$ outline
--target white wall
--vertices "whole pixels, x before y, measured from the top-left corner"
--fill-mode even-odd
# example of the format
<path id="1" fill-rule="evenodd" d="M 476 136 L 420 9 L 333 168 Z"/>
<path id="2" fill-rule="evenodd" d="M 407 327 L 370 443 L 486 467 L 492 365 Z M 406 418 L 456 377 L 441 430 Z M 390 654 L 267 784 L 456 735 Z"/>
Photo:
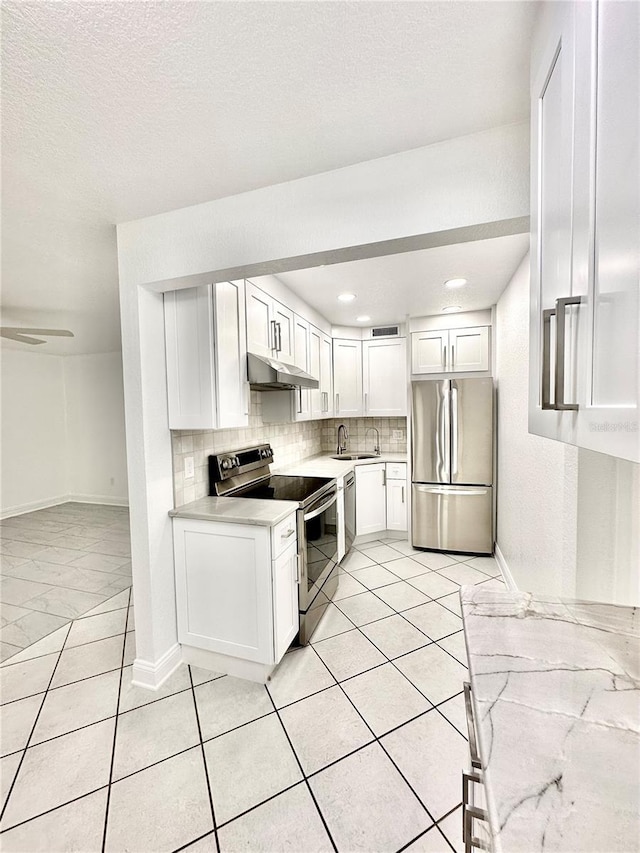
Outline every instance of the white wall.
<path id="1" fill-rule="evenodd" d="M 104 502 L 127 503 L 127 482 L 123 385 L 121 352 L 110 353 L 70 356 L 64 357 L 64 373 L 66 393 L 68 494 L 74 499 Z"/>
<path id="2" fill-rule="evenodd" d="M 2 440 L 0 481 L 2 515 L 23 511 L 57 502 L 60 496 L 66 494 L 66 441 L 63 358 L 33 352 L 28 349 L 14 350 L 3 347 L 1 354 L 1 430 Z"/>
<path id="3" fill-rule="evenodd" d="M 496 313 L 496 374 L 498 386 L 498 479 L 497 540 L 498 546 L 518 587 L 524 590 L 572 596 L 575 592 L 578 453 L 576 448 L 528 433 L 529 313 L 529 255 L 527 255 L 499 300 Z"/>
<path id="4" fill-rule="evenodd" d="M 114 353 L 71 356 L 52 356 L 43 353 L 2 347 L 1 426 L 2 448 L 0 515 L 6 516 L 69 500 L 114 503 L 127 503 L 127 490 L 122 367 L 121 354 Z"/>

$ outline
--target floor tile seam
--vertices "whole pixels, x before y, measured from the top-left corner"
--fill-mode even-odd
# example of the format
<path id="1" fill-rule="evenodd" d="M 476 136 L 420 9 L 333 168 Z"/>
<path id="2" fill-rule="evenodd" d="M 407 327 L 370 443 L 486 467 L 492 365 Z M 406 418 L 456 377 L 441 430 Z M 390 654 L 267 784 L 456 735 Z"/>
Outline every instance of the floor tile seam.
<path id="1" fill-rule="evenodd" d="M 423 645 L 428 645 L 436 642 L 436 641 L 432 639 L 429 635 L 425 633 L 425 631 L 418 626 L 411 622 L 405 615 L 406 611 L 398 611 L 394 609 L 391 605 L 386 605 L 389 606 L 393 611 L 393 615 L 396 615 L 402 618 L 412 627 L 416 630 L 420 632 L 429 642 Z M 417 649 L 414 649 L 410 651 L 401 654 L 396 657 L 402 657 L 406 655 L 410 654 L 414 651 L 417 651 Z M 380 650 L 383 655 L 384 653 L 386 657 L 388 657 L 385 653 Z M 381 617 L 384 618 L 389 618 L 388 616 L 386 617 Z M 382 621 L 381 619 L 379 620 L 374 620 L 377 621 Z M 424 646 L 419 647 L 423 649 Z M 418 607 L 423 605 L 417 605 Z M 367 623 L 370 624 L 375 624 L 373 623 Z M 411 609 L 415 609 L 413 608 L 408 608 Z M 375 595 L 375 591 L 371 591 L 374 592 Z M 379 600 L 383 601 L 383 599 Z M 451 633 L 455 633 L 457 632 L 453 632 Z M 370 642 L 374 642 L 372 641 L 370 640 Z M 379 596 L 375 596 L 378 597 L 379 599 Z"/>
<path id="2" fill-rule="evenodd" d="M 277 706 L 279 710 L 283 710 L 304 701 L 313 696 L 317 696 L 321 693 L 325 692 L 337 686 L 337 681 L 331 672 L 329 670 L 329 673 L 334 680 L 334 682 L 311 693 L 300 698 L 294 700 L 283 705 Z M 272 699 L 275 704 L 275 699 L 269 694 Z"/>
<path id="3" fill-rule="evenodd" d="M 74 648 L 78 648 L 98 642 L 102 640 L 106 640 L 115 638 L 124 634 L 128 633 L 126 630 L 124 631 L 119 631 L 114 634 L 110 634 L 106 636 L 97 639 L 71 645 L 67 646 L 67 650 Z M 96 614 L 96 616 L 100 616 L 104 614 Z M 74 619 L 72 622 L 79 621 Z"/>
<path id="4" fill-rule="evenodd" d="M 429 827 L 397 851 L 397 853 L 402 853 L 408 849 L 417 841 L 424 837 L 428 832 L 434 832 L 442 837 L 450 850 L 456 853 L 455 849 L 445 834 L 439 826 L 437 820 Z"/>
<path id="5" fill-rule="evenodd" d="M 273 699 L 267 691 L 273 706 L 282 730 L 284 733 L 291 750 L 298 765 L 303 781 L 312 800 L 330 841 L 335 853 L 338 853 L 338 848 L 329 829 L 328 824 L 321 810 L 303 767 L 300 759 L 295 749 L 291 739 Z"/>
<path id="6" fill-rule="evenodd" d="M 185 844 L 173 849 L 170 853 L 181 853 L 186 850 L 193 845 L 203 840 L 209 836 L 214 835 L 215 830 L 211 828 L 211 830 L 197 837 L 190 840 Z"/>
<path id="7" fill-rule="evenodd" d="M 80 556 L 65 563 L 59 562 L 52 560 L 41 559 L 34 555 L 26 559 L 32 562 L 36 562 L 46 566 L 69 567 L 78 570 L 95 574 L 113 575 L 117 573 L 116 569 L 124 567 L 124 563 L 120 566 L 109 569 L 101 569 L 89 568 L 85 566 L 78 565 L 77 561 L 86 557 L 94 555 L 95 552 L 85 551 L 87 552 L 80 552 Z M 112 556 L 102 554 L 98 556 Z M 125 560 L 130 560 L 130 557 Z"/>
<path id="8" fill-rule="evenodd" d="M 191 665 L 187 665 L 187 669 L 194 709 L 202 762 L 209 802 L 210 810 L 217 853 L 220 853 L 220 848 L 215 811 L 204 745 L 198 707 L 191 669 Z"/>
<path id="9" fill-rule="evenodd" d="M 412 792 L 414 796 L 425 811 L 430 820 L 435 824 L 435 820 L 430 812 L 400 769 L 389 754 L 381 740 L 375 733 L 369 724 L 355 704 L 344 689 L 341 683 L 339 683 L 343 694 L 347 699 L 370 732 L 374 740 L 380 747 L 391 762 L 402 779 Z"/>
<path id="10" fill-rule="evenodd" d="M 126 630 L 129 618 L 128 610 L 125 622 L 125 630 L 123 638 L 120 668 L 120 678 L 118 682 L 118 692 L 116 704 L 116 715 L 115 717 L 109 771 L 109 777 L 105 807 L 101 852 L 105 853 L 110 805 L 110 797 L 113 780 L 113 776 L 118 726 L 118 711 L 122 687 L 122 671 L 124 667 L 124 661 L 126 649 Z M 129 592 L 128 605 L 131 600 L 131 589 Z"/>
<path id="11" fill-rule="evenodd" d="M 83 614 L 78 615 L 77 617 L 73 617 L 73 621 L 80 621 L 87 618 L 91 618 L 94 616 L 99 616 L 104 615 L 108 613 L 112 613 L 120 610 L 129 609 L 126 605 L 125 607 L 119 607 L 108 610 L 100 611 L 100 613 L 96 613 L 94 614 L 89 611 Z M 99 604 L 94 606 L 98 607 L 102 605 Z M 117 596 L 121 593 L 116 593 Z M 108 599 L 105 600 L 108 601 Z"/>
<path id="12" fill-rule="evenodd" d="M 109 586 L 109 583 L 97 590 L 82 589 L 78 587 L 68 586 L 57 584 L 50 580 L 45 581 L 39 580 L 34 581 L 28 578 L 25 578 L 14 575 L 8 575 L 3 572 L 0 576 L 4 578 L 11 578 L 15 580 L 20 580 L 31 583 L 39 583 L 59 589 L 96 594 L 102 594 L 102 590 Z M 112 581 L 119 578 L 125 579 L 123 575 L 114 574 Z M 93 571 L 80 567 L 74 567 L 80 570 L 87 571 Z M 101 573 L 105 575 L 109 573 Z"/>
<path id="13" fill-rule="evenodd" d="M 103 785 L 71 799 L 30 817 L 17 823 L 0 830 L 0 836 L 15 829 L 32 822 L 72 804 L 108 788 L 108 785 Z"/>
<path id="14" fill-rule="evenodd" d="M 98 675 L 106 674 L 108 672 L 112 672 L 120 667 L 114 667 L 114 668 L 100 672 L 93 673 L 93 674 L 64 684 L 58 685 L 50 689 L 54 690 L 68 685 L 78 683 Z M 18 661 L 12 664 L 9 663 L 10 659 L 7 660 L 7 668 L 14 666 L 18 666 L 22 664 L 29 663 L 32 661 L 39 660 L 52 654 L 59 654 L 58 650 L 53 652 L 49 652 L 32 658 L 28 658 L 22 661 Z M 36 693 L 21 697 L 20 699 L 12 700 L 4 703 L 0 702 L 0 706 L 11 704 L 24 698 L 31 698 L 29 697 L 37 694 L 44 691 L 37 691 Z M 95 643 L 100 642 L 100 640 L 96 640 L 85 644 L 82 644 L 82 646 L 75 646 L 69 648 L 80 648 L 86 645 L 91 645 Z M 66 626 L 62 626 L 55 630 L 63 630 Z M 1 673 L 5 668 L 4 666 L 0 668 Z M 69 626 L 73 623 L 72 622 L 68 622 Z M 113 637 L 109 638 L 104 639 L 113 639 Z M 61 648 L 60 652 L 63 650 Z"/>
<path id="15" fill-rule="evenodd" d="M 83 618 L 86 618 L 87 612 L 76 615 L 72 615 L 55 613 L 50 610 L 41 610 L 33 606 L 32 602 L 36 599 L 42 596 L 48 595 L 48 593 L 41 593 L 28 602 L 29 605 L 28 609 L 34 612 L 56 616 L 60 618 L 64 618 L 70 621 L 76 621 Z M 93 605 L 92 609 L 101 605 L 102 601 L 100 603 Z M 98 593 L 88 593 L 86 594 L 99 595 Z M 26 607 L 27 603 L 21 606 Z M 61 590 L 66 588 L 57 588 Z M 94 614 L 98 616 L 103 614 Z M 106 612 L 113 612 L 111 611 L 103 611 Z"/>
<path id="16" fill-rule="evenodd" d="M 0 812 L 0 823 L 3 818 L 10 800 L 30 745 L 30 742 L 32 738 L 43 708 L 50 687 L 61 658 L 71 625 L 70 623 L 66 637 L 56 659 L 50 676 L 36 715 L 33 722 L 28 736 L 25 742 L 23 754 L 15 771 L 12 782 L 10 786 Z"/>

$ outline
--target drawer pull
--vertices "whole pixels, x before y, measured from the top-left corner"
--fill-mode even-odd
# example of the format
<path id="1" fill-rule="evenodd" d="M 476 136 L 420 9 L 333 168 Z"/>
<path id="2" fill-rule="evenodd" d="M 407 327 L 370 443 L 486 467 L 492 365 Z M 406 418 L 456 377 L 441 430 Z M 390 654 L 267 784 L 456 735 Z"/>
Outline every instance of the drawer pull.
<path id="1" fill-rule="evenodd" d="M 469 746 L 471 758 L 471 764 L 473 768 L 481 769 L 481 763 L 477 746 L 476 732 L 473 714 L 473 709 L 471 699 L 471 684 L 465 681 L 463 685 L 464 691 L 464 696 L 469 742 Z"/>
<path id="2" fill-rule="evenodd" d="M 295 533 L 295 529 L 291 528 L 293 529 L 289 529 L 286 533 L 281 534 L 281 539 L 285 540 L 289 538 Z"/>

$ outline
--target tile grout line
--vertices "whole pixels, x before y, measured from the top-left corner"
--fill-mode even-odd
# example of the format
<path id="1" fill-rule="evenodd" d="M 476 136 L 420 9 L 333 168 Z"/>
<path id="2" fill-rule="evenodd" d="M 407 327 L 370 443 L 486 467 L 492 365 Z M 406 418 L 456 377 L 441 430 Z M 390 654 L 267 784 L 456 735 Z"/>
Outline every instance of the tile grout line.
<path id="1" fill-rule="evenodd" d="M 187 668 L 194 707 L 200 748 L 211 813 L 217 853 L 220 853 L 220 847 L 215 812 L 206 757 L 200 722 L 197 700 L 190 665 Z"/>
<path id="2" fill-rule="evenodd" d="M 125 631 L 123 635 L 123 644 L 120 669 L 120 677 L 118 685 L 118 689 L 113 739 L 106 800 L 102 842 L 101 849 L 102 853 L 104 853 L 106 847 L 110 802 L 111 789 L 113 782 L 113 773 L 114 767 L 118 725 L 119 707 L 122 684 L 122 673 L 124 666 L 124 661 L 126 650 L 126 639 L 127 633 L 126 629 L 129 621 L 129 612 L 127 608 L 127 615 L 125 623 Z M 130 603 L 132 590 L 130 589 L 128 603 Z"/>
<path id="3" fill-rule="evenodd" d="M 25 743 L 24 749 L 10 787 L 0 812 L 0 822 L 4 816 L 25 758 L 32 738 L 39 719 L 51 685 L 61 658 L 71 627 L 70 623 L 63 645 L 59 652 L 48 682 L 47 686 L 43 693 L 43 698 L 35 718 L 28 737 Z"/>
<path id="4" fill-rule="evenodd" d="M 286 728 L 283 722 L 278 709 L 273 698 L 265 684 L 265 688 L 272 704 L 278 720 L 295 758 L 307 788 L 330 841 L 334 851 L 338 853 L 338 848 L 329 829 L 327 822 L 321 810 L 314 793 L 311 787 L 306 774 Z"/>

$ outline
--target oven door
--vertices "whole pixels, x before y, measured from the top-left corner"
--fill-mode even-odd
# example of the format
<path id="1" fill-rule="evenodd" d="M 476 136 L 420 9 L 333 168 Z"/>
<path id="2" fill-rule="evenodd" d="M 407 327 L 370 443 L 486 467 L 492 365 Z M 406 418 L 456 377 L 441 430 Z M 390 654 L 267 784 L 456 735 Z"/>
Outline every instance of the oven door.
<path id="1" fill-rule="evenodd" d="M 300 610 L 306 612 L 311 606 L 336 568 L 338 547 L 336 520 L 336 512 L 337 490 L 334 489 L 323 495 L 306 509 L 299 511 L 299 540 L 303 569 L 300 588 Z"/>

